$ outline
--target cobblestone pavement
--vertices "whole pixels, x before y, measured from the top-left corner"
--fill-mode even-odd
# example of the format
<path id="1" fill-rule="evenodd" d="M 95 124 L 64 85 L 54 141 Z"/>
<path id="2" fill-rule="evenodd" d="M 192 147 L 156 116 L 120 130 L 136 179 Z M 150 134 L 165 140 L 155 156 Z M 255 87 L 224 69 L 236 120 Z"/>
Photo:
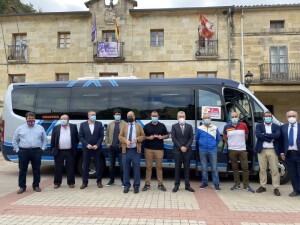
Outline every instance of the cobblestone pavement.
<path id="1" fill-rule="evenodd" d="M 191 183 L 196 192 L 191 193 L 184 190 L 183 183 L 177 193 L 172 193 L 173 183 L 172 177 L 164 181 L 168 192 L 162 192 L 157 189 L 157 181 L 153 180 L 150 190 L 135 195 L 132 190 L 127 194 L 123 193 L 120 181 L 116 179 L 116 185 L 109 187 L 104 187 L 108 181 L 106 176 L 103 181 L 104 186 L 102 189 L 97 188 L 95 180 L 90 180 L 88 188 L 82 190 L 78 189 L 81 183 L 80 177 L 76 177 L 76 188 L 70 189 L 66 184 L 66 178 L 64 177 L 62 186 L 58 189 L 53 189 L 53 166 L 42 166 L 41 193 L 34 192 L 30 186 L 32 179 L 32 172 L 29 168 L 27 183 L 28 187 L 26 192 L 20 195 L 16 194 L 18 187 L 17 183 L 18 177 L 18 165 L 5 161 L 1 154 L 0 159 L 0 224 L 36 225 L 43 224 L 47 225 L 70 224 L 125 224 L 134 225 L 138 224 L 149 225 L 194 225 L 233 224 L 245 225 L 295 224 L 300 225 L 300 197 L 291 198 L 287 195 L 291 192 L 291 185 L 287 184 L 280 187 L 282 196 L 278 197 L 274 196 L 272 186 L 267 186 L 267 193 L 257 194 L 245 192 L 241 190 L 233 191 L 229 190 L 232 184 L 231 178 L 221 182 L 221 192 L 215 192 L 212 185 L 209 189 L 200 190 L 198 178 L 193 179 Z M 256 181 L 251 184 L 255 190 L 259 187 L 259 183 Z"/>

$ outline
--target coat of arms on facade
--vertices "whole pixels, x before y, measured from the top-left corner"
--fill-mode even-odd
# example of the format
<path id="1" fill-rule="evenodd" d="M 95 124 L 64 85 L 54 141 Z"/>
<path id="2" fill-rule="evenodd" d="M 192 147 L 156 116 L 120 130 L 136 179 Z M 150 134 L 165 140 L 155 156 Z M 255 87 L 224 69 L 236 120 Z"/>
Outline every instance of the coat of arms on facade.
<path id="1" fill-rule="evenodd" d="M 113 0 L 111 0 L 110 3 L 110 4 L 109 8 L 105 10 L 104 15 L 104 21 L 106 25 L 114 25 L 115 23 L 116 15 L 116 11 L 117 10 L 113 9 Z"/>

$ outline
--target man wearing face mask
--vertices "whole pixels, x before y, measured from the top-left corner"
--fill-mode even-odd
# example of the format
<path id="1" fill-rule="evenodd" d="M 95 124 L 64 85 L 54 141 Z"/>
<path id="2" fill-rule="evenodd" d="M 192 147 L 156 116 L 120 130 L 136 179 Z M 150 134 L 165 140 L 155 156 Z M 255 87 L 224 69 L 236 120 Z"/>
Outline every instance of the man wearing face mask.
<path id="1" fill-rule="evenodd" d="M 202 183 L 200 186 L 201 190 L 208 187 L 208 178 L 207 163 L 208 161 L 207 159 L 208 157 L 211 164 L 211 166 L 213 183 L 216 191 L 220 191 L 221 190 L 219 186 L 219 179 L 217 167 L 217 148 L 220 141 L 220 134 L 218 129 L 215 125 L 211 124 L 211 119 L 210 115 L 206 113 L 202 116 L 203 121 L 203 125 L 199 126 L 196 133 L 196 142 L 198 143 L 201 163 L 202 175 Z"/>
<path id="2" fill-rule="evenodd" d="M 131 186 L 130 179 L 129 181 L 131 163 L 133 167 L 134 177 L 134 181 L 133 185 L 135 194 L 139 193 L 140 181 L 140 165 L 141 151 L 142 143 L 145 138 L 145 135 L 142 126 L 138 123 L 135 122 L 135 115 L 133 111 L 129 111 L 127 114 L 127 119 L 128 123 L 127 123 L 121 127 L 121 130 L 119 135 L 119 139 L 121 143 L 122 147 L 122 152 L 123 174 L 123 180 L 124 188 L 123 192 L 128 193 Z"/>
<path id="3" fill-rule="evenodd" d="M 67 183 L 70 188 L 74 188 L 75 182 L 75 156 L 78 150 L 78 130 L 76 124 L 70 124 L 68 115 L 65 114 L 60 117 L 60 124 L 54 127 L 52 132 L 51 141 L 51 147 L 54 158 L 55 168 L 54 185 L 54 189 L 60 188 L 62 181 L 62 172 L 65 161 L 67 176 Z"/>
<path id="4" fill-rule="evenodd" d="M 193 129 L 191 125 L 185 122 L 185 120 L 186 116 L 184 111 L 179 111 L 177 114 L 178 123 L 172 125 L 172 132 L 171 130 L 172 140 L 174 144 L 173 149 L 173 150 L 175 162 L 175 183 L 174 187 L 172 191 L 176 193 L 179 189 L 180 183 L 180 173 L 182 162 L 183 162 L 184 167 L 185 189 L 186 190 L 194 193 L 194 189 L 190 186 L 189 178 L 190 162 L 190 158 L 192 153 L 193 133 Z"/>
<path id="5" fill-rule="evenodd" d="M 88 121 L 81 123 L 79 131 L 79 139 L 82 144 L 83 160 L 83 167 L 82 184 L 80 189 L 85 189 L 88 185 L 89 171 L 89 167 L 91 159 L 93 156 L 96 172 L 97 184 L 98 188 L 103 188 L 102 181 L 102 175 L 103 171 L 102 169 L 104 165 L 99 165 L 103 163 L 103 157 L 101 152 L 103 137 L 104 139 L 104 132 L 103 127 L 101 122 L 96 121 L 96 111 L 88 111 Z"/>
<path id="6" fill-rule="evenodd" d="M 278 158 L 280 154 L 280 150 L 279 141 L 281 133 L 279 125 L 272 123 L 272 112 L 265 112 L 263 117 L 264 123 L 257 124 L 255 133 L 257 138 L 257 141 L 255 150 L 257 153 L 260 170 L 259 174 L 261 186 L 255 191 L 258 193 L 266 192 L 267 174 L 268 164 L 270 169 L 272 177 L 272 184 L 274 188 L 274 196 L 281 196 L 279 189 L 280 181 L 280 176 L 278 168 Z"/>
<path id="7" fill-rule="evenodd" d="M 238 116 L 240 116 L 235 112 L 231 112 L 231 122 L 224 127 L 223 134 L 223 138 L 224 142 L 227 142 L 228 147 L 229 151 L 229 155 L 231 162 L 234 175 L 234 180 L 235 184 L 231 188 L 232 191 L 240 189 L 240 178 L 238 165 L 238 161 L 240 161 L 242 169 L 242 174 L 244 190 L 248 192 L 255 193 L 255 192 L 249 185 L 249 179 L 248 158 L 246 148 L 246 140 L 248 139 L 248 135 L 249 131 L 246 124 L 242 122 L 239 122 Z"/>
<path id="8" fill-rule="evenodd" d="M 144 126 L 144 130 L 146 138 L 145 145 L 145 152 L 146 168 L 145 185 L 142 191 L 147 191 L 150 187 L 152 172 L 153 159 L 155 159 L 156 165 L 156 172 L 158 183 L 158 188 L 162 191 L 167 191 L 163 183 L 163 177 L 162 164 L 164 152 L 164 142 L 163 140 L 168 138 L 169 136 L 165 125 L 158 121 L 159 117 L 158 112 L 154 111 L 151 114 L 151 122 Z"/>
<path id="9" fill-rule="evenodd" d="M 43 152 L 47 147 L 47 136 L 44 129 L 41 125 L 35 124 L 35 114 L 31 112 L 27 112 L 25 116 L 26 118 L 26 124 L 19 126 L 16 130 L 13 137 L 13 145 L 14 151 L 16 151 L 18 155 L 19 161 L 19 179 L 18 183 L 20 188 L 17 193 L 21 194 L 26 191 L 27 186 L 26 185 L 26 176 L 28 168 L 29 162 L 30 162 L 32 166 L 33 176 L 33 181 L 32 186 L 34 191 L 41 192 L 39 185 L 40 181 L 40 173 L 41 159 Z"/>
<path id="10" fill-rule="evenodd" d="M 298 117 L 297 112 L 293 111 L 288 111 L 286 115 L 288 121 L 289 122 L 281 126 L 281 142 L 282 146 L 281 158 L 286 161 L 286 162 L 291 180 L 293 191 L 288 195 L 291 197 L 300 196 L 300 125 L 297 121 Z"/>
<path id="11" fill-rule="evenodd" d="M 123 187 L 123 181 L 122 156 L 121 145 L 118 137 L 120 132 L 121 127 L 125 124 L 127 124 L 122 120 L 121 119 L 121 111 L 120 109 L 116 109 L 113 114 L 114 116 L 114 121 L 108 124 L 105 136 L 105 143 L 108 149 L 108 153 L 110 164 L 109 173 L 110 179 L 106 186 L 111 186 L 114 184 L 115 176 L 115 168 L 116 158 L 118 158 L 118 160 L 120 171 L 120 176 Z"/>

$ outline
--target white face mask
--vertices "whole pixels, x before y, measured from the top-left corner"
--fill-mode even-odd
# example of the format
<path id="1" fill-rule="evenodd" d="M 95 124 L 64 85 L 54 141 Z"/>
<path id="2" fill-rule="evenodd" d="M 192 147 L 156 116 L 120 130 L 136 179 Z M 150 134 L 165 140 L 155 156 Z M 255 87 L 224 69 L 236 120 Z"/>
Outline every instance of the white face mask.
<path id="1" fill-rule="evenodd" d="M 180 118 L 178 119 L 179 123 L 184 123 L 185 121 L 185 119 L 184 118 Z"/>
<path id="2" fill-rule="evenodd" d="M 296 122 L 296 118 L 294 117 L 289 117 L 288 120 L 289 123 L 294 124 Z"/>

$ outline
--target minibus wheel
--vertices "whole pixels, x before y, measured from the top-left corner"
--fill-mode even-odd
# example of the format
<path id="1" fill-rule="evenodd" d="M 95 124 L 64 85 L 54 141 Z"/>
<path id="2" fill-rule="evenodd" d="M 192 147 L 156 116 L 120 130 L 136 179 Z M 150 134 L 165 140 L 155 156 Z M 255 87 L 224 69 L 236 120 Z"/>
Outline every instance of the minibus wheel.
<path id="1" fill-rule="evenodd" d="M 280 159 L 279 159 L 278 163 L 278 167 L 280 176 L 280 184 L 286 184 L 290 179 L 290 177 L 288 173 L 288 169 L 285 161 L 284 161 Z M 272 178 L 270 170 L 268 168 L 267 175 L 267 183 L 270 184 L 272 183 Z"/>
<path id="2" fill-rule="evenodd" d="M 89 178 L 96 178 L 96 170 L 93 159 L 92 159 L 90 163 L 89 170 Z M 83 172 L 83 156 L 81 155 L 78 160 L 77 165 L 77 169 L 79 174 L 82 176 Z"/>

